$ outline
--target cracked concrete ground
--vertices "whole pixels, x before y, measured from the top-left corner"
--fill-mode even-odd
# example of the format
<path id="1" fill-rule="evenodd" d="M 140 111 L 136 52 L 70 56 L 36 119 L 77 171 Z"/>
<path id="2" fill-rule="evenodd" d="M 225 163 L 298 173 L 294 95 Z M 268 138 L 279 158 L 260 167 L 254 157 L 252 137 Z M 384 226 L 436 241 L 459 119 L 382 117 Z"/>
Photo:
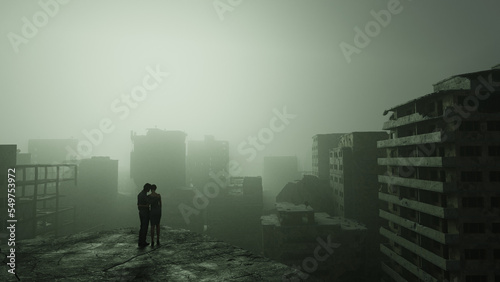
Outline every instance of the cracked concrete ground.
<path id="1" fill-rule="evenodd" d="M 16 242 L 16 272 L 21 281 L 185 281 L 300 281 L 300 279 L 287 280 L 292 277 L 300 277 L 301 273 L 287 266 L 204 235 L 191 232 L 187 230 L 175 229 L 163 226 L 161 232 L 161 246 L 137 248 L 138 228 L 126 228 L 90 233 L 81 233 L 59 238 L 39 238 Z M 18 281 L 15 276 L 7 272 L 8 268 L 5 264 L 0 270 L 0 281 Z M 311 276 L 307 281 L 316 281 Z M 5 254 L 5 246 L 1 252 Z"/>

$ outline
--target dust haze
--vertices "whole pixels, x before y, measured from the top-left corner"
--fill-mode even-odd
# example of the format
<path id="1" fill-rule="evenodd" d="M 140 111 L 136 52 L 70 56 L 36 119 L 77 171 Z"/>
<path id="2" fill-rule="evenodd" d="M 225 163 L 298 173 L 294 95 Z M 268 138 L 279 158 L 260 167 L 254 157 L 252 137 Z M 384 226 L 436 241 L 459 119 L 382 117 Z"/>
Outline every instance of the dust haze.
<path id="1" fill-rule="evenodd" d="M 257 0 L 169 1 L 95 1 L 40 0 L 40 1 L 0 1 L 0 117 L 0 144 L 16 144 L 17 165 L 40 164 L 77 164 L 76 171 L 82 176 L 64 183 L 67 196 L 61 203 L 74 204 L 78 230 L 95 230 L 138 225 L 136 197 L 145 182 L 158 183 L 158 193 L 168 195 L 172 209 L 163 211 L 165 217 L 184 207 L 188 215 L 170 222 L 173 226 L 194 222 L 193 231 L 209 233 L 228 240 L 244 236 L 245 231 L 228 234 L 219 233 L 214 215 L 229 222 L 237 222 L 236 216 L 248 219 L 248 228 L 260 228 L 261 206 L 267 216 L 276 211 L 276 198 L 299 205 L 305 203 L 295 197 L 303 194 L 307 185 L 317 187 L 306 206 L 335 191 L 306 177 L 315 173 L 314 143 L 324 135 L 337 134 L 334 144 L 339 144 L 341 135 L 358 132 L 381 132 L 388 118 L 383 111 L 433 92 L 433 85 L 453 75 L 487 70 L 499 63 L 500 1 L 413 1 L 409 0 L 345 1 Z M 258 253 L 261 243 L 242 239 L 236 243 Z M 168 174 L 154 169 L 167 165 L 160 156 L 169 157 L 174 165 Z M 201 190 L 209 207 L 192 199 Z M 220 209 L 249 208 L 231 216 Z M 158 139 L 169 144 L 165 149 L 155 150 Z M 264 197 L 258 205 L 252 197 Z M 338 212 L 331 206 L 325 210 Z M 215 204 L 219 209 L 209 210 Z"/>

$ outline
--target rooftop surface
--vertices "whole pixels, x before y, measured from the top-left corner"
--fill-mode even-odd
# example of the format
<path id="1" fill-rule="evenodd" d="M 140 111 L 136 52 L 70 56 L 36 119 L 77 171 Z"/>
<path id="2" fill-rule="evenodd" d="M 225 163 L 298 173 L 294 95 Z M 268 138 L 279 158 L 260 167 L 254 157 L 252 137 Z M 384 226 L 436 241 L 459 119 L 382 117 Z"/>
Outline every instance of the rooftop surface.
<path id="1" fill-rule="evenodd" d="M 207 236 L 180 229 L 174 229 L 164 226 L 161 230 L 161 246 L 137 248 L 138 228 L 126 228 L 100 232 L 82 233 L 56 238 L 39 238 L 20 241 L 16 241 L 16 273 L 22 281 L 182 281 L 289 281 L 283 277 L 298 277 L 298 271 L 287 266 Z M 7 272 L 8 266 L 4 265 L 0 271 L 0 281 L 18 281 L 15 276 Z M 2 247 L 2 256 L 6 253 L 7 248 Z"/>

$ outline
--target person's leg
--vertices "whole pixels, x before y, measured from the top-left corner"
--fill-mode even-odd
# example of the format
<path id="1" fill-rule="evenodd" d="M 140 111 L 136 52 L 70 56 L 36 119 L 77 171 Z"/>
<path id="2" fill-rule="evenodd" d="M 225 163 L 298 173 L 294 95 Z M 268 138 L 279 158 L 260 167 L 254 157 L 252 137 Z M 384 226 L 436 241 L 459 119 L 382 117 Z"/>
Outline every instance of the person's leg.
<path id="1" fill-rule="evenodd" d="M 147 232 L 149 228 L 150 222 L 150 213 L 148 210 L 147 212 L 145 224 L 146 227 L 145 228 L 144 238 L 146 242 L 147 236 Z M 148 244 L 150 243 L 145 243 Z"/>
<path id="2" fill-rule="evenodd" d="M 160 236 L 160 225 L 158 224 L 156 225 L 157 239 L 157 245 L 160 245 L 160 240 L 159 242 Z"/>
<path id="3" fill-rule="evenodd" d="M 146 244 L 146 240 L 148 227 L 149 223 L 149 218 L 145 212 L 140 212 L 140 224 L 139 239 L 138 243 L 139 245 L 143 245 Z"/>
<path id="4" fill-rule="evenodd" d="M 142 221 L 143 221 L 140 211 L 139 213 L 140 225 L 139 234 L 138 241 L 138 245 L 141 245 L 142 241 L 141 242 L 142 237 L 141 239 L 142 235 L 143 227 Z"/>
<path id="5" fill-rule="evenodd" d="M 151 225 L 151 229 L 150 233 L 151 231 L 150 237 L 151 235 L 151 245 L 154 246 L 154 238 L 155 226 L 152 222 Z"/>

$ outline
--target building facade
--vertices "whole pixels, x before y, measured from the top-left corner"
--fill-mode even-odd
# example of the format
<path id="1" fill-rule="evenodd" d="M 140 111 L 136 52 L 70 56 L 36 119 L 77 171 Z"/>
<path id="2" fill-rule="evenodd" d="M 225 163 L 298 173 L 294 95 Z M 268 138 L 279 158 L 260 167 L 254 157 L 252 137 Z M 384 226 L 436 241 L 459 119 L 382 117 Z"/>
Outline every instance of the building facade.
<path id="1" fill-rule="evenodd" d="M 132 132 L 133 151 L 131 152 L 130 169 L 130 175 L 138 187 L 142 187 L 146 183 L 153 183 L 157 185 L 159 189 L 170 190 L 186 186 L 186 146 L 185 142 L 186 134 L 180 131 L 168 131 L 157 129 L 148 129 L 147 135 L 137 135 Z"/>
<path id="2" fill-rule="evenodd" d="M 201 188 L 210 181 L 209 173 L 217 173 L 223 171 L 227 171 L 227 167 L 229 160 L 229 146 L 227 141 L 215 140 L 213 136 L 205 136 L 205 140 L 188 141 L 186 162 L 187 168 L 187 184 L 199 188 Z"/>
<path id="3" fill-rule="evenodd" d="M 378 213 L 384 222 L 379 231 L 384 241 L 380 246 L 383 258 L 381 265 L 385 275 L 381 281 L 444 281 L 487 282 L 500 281 L 500 110 L 500 69 L 492 69 L 484 71 L 453 76 L 434 85 L 434 92 L 390 109 L 383 113 L 393 112 L 388 121 L 384 123 L 383 129 L 390 131 L 390 139 L 378 142 L 378 148 L 386 150 L 386 156 L 377 162 L 386 168 L 385 174 L 379 176 L 380 187 L 379 198 L 385 205 Z"/>
<path id="4" fill-rule="evenodd" d="M 322 180 L 328 181 L 330 177 L 329 162 L 330 164 L 329 155 L 329 151 L 337 146 L 339 141 L 341 137 L 344 133 L 334 133 L 330 134 L 317 134 L 312 137 L 313 141 L 312 148 L 312 174 L 316 176 Z"/>
<path id="5" fill-rule="evenodd" d="M 318 177 L 311 175 L 304 175 L 302 179 L 287 183 L 276 197 L 276 202 L 286 202 L 298 205 L 304 204 L 313 208 L 317 212 L 324 212 L 334 216 L 333 209 L 333 201 L 332 190 L 328 183 L 321 181 Z"/>
<path id="6" fill-rule="evenodd" d="M 330 151 L 330 185 L 333 189 L 334 207 L 334 216 L 341 216 L 357 220 L 365 224 L 369 224 L 377 220 L 378 204 L 379 203 L 373 199 L 377 199 L 378 186 L 378 175 L 384 173 L 384 168 L 377 165 L 377 159 L 384 156 L 385 150 L 377 148 L 377 141 L 386 140 L 389 135 L 385 132 L 353 132 L 342 136 L 337 147 Z M 365 207 L 362 209 L 358 208 L 361 206 Z"/>
<path id="7" fill-rule="evenodd" d="M 312 207 L 303 205 L 295 205 L 291 203 L 282 202 L 276 204 L 277 213 L 261 217 L 263 255 L 306 272 L 307 276 L 296 276 L 285 274 L 283 281 L 306 281 L 311 276 L 327 281 L 351 282 L 358 281 L 366 281 L 364 242 L 367 228 L 355 222 L 341 217 L 332 217 L 326 213 L 314 211 Z"/>
<path id="8" fill-rule="evenodd" d="M 377 158 L 382 157 L 385 151 L 377 148 L 377 141 L 388 139 L 388 134 L 383 131 L 378 132 L 355 132 L 343 135 L 340 140 L 338 146 L 330 151 L 330 185 L 333 192 L 333 201 L 334 215 L 355 220 L 361 223 L 367 227 L 366 245 L 367 263 L 367 271 L 372 274 L 373 279 L 379 273 L 380 265 L 380 253 L 379 249 L 380 237 L 378 233 L 378 229 L 380 225 L 378 213 L 380 206 L 378 199 L 378 175 L 384 173 L 384 167 L 377 165 Z"/>
<path id="9" fill-rule="evenodd" d="M 16 164 L 17 145 L 0 145 L 0 162 L 1 174 L 0 186 L 5 192 L 0 198 L 0 208 L 6 211 L 11 208 L 15 210 L 16 230 L 16 238 L 21 239 L 33 238 L 38 235 L 51 234 L 57 236 L 74 232 L 75 216 L 74 202 L 68 195 L 69 190 L 75 190 L 77 175 L 77 166 L 73 164 Z M 15 208 L 9 200 L 7 191 L 14 188 L 15 198 Z M 5 212 L 0 217 L 4 224 L 0 224 L 5 230 L 9 213 Z M 1 243 L 6 243 L 2 237 Z M 14 183 L 7 179 L 14 179 Z"/>

